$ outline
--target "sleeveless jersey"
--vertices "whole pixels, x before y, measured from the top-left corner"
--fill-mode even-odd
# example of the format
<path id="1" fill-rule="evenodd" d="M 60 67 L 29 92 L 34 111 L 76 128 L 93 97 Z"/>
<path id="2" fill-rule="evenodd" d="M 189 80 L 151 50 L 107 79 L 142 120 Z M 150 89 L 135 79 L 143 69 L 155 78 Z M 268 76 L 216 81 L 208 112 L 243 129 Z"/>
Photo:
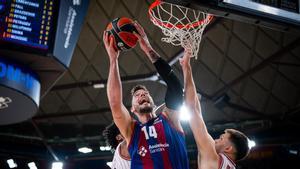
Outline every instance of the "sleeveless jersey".
<path id="1" fill-rule="evenodd" d="M 121 151 L 120 148 L 121 142 L 117 147 L 115 151 L 112 163 L 111 169 L 130 169 L 130 163 L 131 163 L 130 159 L 127 159 L 121 156 L 120 151 Z"/>
<path id="2" fill-rule="evenodd" d="M 233 169 L 237 168 L 235 167 L 236 165 L 229 157 L 222 153 L 219 154 L 220 158 L 220 162 L 219 160 L 220 166 L 219 164 L 219 169 Z"/>
<path id="3" fill-rule="evenodd" d="M 134 128 L 128 148 L 131 158 L 131 168 L 134 169 L 189 169 L 189 163 L 186 150 L 184 134 L 176 130 L 166 118 L 162 113 L 159 116 L 149 121 L 145 124 L 141 124 L 140 122 L 135 122 Z"/>

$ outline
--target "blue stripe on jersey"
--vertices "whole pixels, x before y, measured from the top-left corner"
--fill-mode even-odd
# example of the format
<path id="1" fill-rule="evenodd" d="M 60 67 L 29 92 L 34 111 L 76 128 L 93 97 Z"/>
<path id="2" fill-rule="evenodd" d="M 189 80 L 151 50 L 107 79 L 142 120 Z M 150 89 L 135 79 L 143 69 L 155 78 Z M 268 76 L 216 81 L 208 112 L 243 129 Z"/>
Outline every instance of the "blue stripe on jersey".
<path id="1" fill-rule="evenodd" d="M 185 139 L 184 134 L 178 131 L 170 125 L 170 122 L 164 117 L 162 117 L 164 125 L 164 130 L 165 128 L 167 142 L 170 144 L 174 145 L 176 146 L 170 146 L 169 151 L 170 156 L 169 156 L 173 169 L 188 169 L 189 167 L 189 162 L 186 149 Z"/>
<path id="2" fill-rule="evenodd" d="M 160 115 L 156 118 L 151 120 L 147 123 L 143 124 L 136 122 L 129 147 L 128 148 L 131 158 L 131 169 L 164 169 L 164 162 L 168 161 L 172 163 L 168 165 L 173 167 L 171 169 L 188 169 L 189 165 L 185 143 L 185 139 L 183 133 L 179 132 L 171 126 L 168 120 L 163 117 L 163 115 Z M 163 160 L 163 156 L 162 151 L 168 151 L 164 153 L 169 157 L 169 160 Z M 158 137 L 162 138 L 165 137 L 166 142 L 159 142 Z M 157 129 L 159 130 L 158 125 L 162 125 L 164 131 L 156 131 Z M 157 137 L 154 135 L 157 134 Z"/>

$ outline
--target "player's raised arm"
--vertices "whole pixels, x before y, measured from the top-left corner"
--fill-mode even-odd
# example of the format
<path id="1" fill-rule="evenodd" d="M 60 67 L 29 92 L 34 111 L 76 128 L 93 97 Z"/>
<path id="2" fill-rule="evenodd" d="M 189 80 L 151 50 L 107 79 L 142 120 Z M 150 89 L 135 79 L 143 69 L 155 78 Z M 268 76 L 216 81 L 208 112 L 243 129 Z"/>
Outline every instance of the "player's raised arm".
<path id="1" fill-rule="evenodd" d="M 103 40 L 106 49 L 109 56 L 110 67 L 109 68 L 109 74 L 107 84 L 107 94 L 109 103 L 114 121 L 118 127 L 122 135 L 125 137 L 126 141 L 129 141 L 131 134 L 131 127 L 132 120 L 130 115 L 127 109 L 124 105 L 122 99 L 123 95 L 122 94 L 122 88 L 120 76 L 118 63 L 119 51 L 113 48 L 114 39 L 109 37 L 108 33 L 104 31 Z"/>
<path id="2" fill-rule="evenodd" d="M 148 59 L 152 62 L 161 78 L 165 81 L 167 85 L 167 89 L 165 97 L 165 103 L 166 107 L 163 112 L 172 122 L 175 127 L 180 131 L 182 131 L 182 128 L 179 121 L 179 114 L 178 110 L 179 110 L 182 104 L 183 100 L 183 93 L 182 86 L 179 80 L 174 73 L 174 72 L 169 64 L 163 59 L 159 56 L 159 55 L 152 47 L 144 30 L 141 25 L 139 25 L 136 21 L 135 26 L 138 32 L 138 34 L 134 34 L 138 37 L 140 46 L 146 55 Z"/>
<path id="3" fill-rule="evenodd" d="M 185 100 L 185 104 L 190 112 L 191 112 L 191 116 L 190 125 L 195 139 L 200 157 L 202 158 L 201 161 L 204 160 L 206 164 L 205 167 L 209 168 L 214 167 L 212 168 L 217 168 L 218 155 L 217 155 L 214 144 L 214 141 L 208 132 L 201 113 L 201 108 L 199 100 L 194 82 L 192 75 L 192 69 L 190 63 L 190 53 L 186 50 L 184 56 L 181 60 L 180 58 L 180 63 L 182 67 L 184 78 Z"/>

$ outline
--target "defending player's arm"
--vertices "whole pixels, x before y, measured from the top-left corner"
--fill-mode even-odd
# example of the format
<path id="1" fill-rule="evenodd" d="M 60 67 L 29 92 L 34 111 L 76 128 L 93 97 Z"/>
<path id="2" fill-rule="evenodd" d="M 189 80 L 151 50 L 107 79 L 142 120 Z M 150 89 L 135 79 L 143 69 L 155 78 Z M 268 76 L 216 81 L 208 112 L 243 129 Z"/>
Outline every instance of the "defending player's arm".
<path id="1" fill-rule="evenodd" d="M 188 109 L 191 113 L 190 127 L 191 127 L 197 146 L 201 160 L 201 162 L 205 161 L 205 168 L 217 168 L 218 155 L 215 150 L 214 141 L 208 132 L 202 116 L 200 104 L 196 89 L 192 75 L 192 71 L 190 63 L 190 54 L 189 52 L 185 52 L 184 56 L 180 61 L 183 71 L 184 79 L 185 99 L 185 103 Z"/>
<path id="2" fill-rule="evenodd" d="M 142 27 L 137 23 L 135 23 L 135 25 L 139 33 L 140 34 L 134 34 L 138 37 L 141 49 L 143 50 L 149 59 L 154 65 L 157 71 L 163 80 L 166 82 L 167 86 L 167 90 L 165 98 L 166 108 L 164 112 L 164 113 L 170 120 L 174 122 L 175 125 L 179 127 L 180 130 L 182 130 L 179 121 L 179 112 L 173 113 L 174 111 L 178 111 L 183 102 L 183 93 L 182 86 L 179 80 L 174 73 L 170 65 L 158 55 L 158 54 L 152 47 Z"/>
<path id="3" fill-rule="evenodd" d="M 107 94 L 109 103 L 112 113 L 115 124 L 117 125 L 122 135 L 125 137 L 126 141 L 130 142 L 129 141 L 131 134 L 131 127 L 132 120 L 130 115 L 127 109 L 124 105 L 122 101 L 122 88 L 120 76 L 119 71 L 118 61 L 119 51 L 115 50 L 113 46 L 114 41 L 113 37 L 109 39 L 107 32 L 104 32 L 103 39 L 105 46 L 106 49 L 109 56 L 110 63 L 109 74 L 107 84 Z"/>

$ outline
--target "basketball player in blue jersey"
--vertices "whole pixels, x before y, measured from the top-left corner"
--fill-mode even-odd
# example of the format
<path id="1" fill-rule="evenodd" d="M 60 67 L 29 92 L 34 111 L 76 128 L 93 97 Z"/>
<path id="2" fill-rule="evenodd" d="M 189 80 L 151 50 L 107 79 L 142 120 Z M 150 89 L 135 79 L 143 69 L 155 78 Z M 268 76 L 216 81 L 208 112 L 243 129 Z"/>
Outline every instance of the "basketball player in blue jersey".
<path id="1" fill-rule="evenodd" d="M 196 142 L 198 150 L 198 169 L 235 169 L 235 162 L 244 159 L 248 155 L 249 151 L 248 142 L 248 138 L 242 133 L 236 130 L 232 129 L 226 129 L 224 134 L 221 135 L 218 139 L 214 140 L 211 137 L 208 132 L 201 113 L 201 109 L 199 99 L 197 95 L 196 88 L 193 79 L 192 75 L 192 71 L 190 63 L 190 53 L 186 51 L 183 58 L 179 60 L 183 70 L 184 79 L 185 97 L 185 104 L 191 113 L 192 117 L 190 121 L 190 125 Z"/>
<path id="2" fill-rule="evenodd" d="M 140 46 L 148 58 L 154 65 L 160 75 L 167 85 L 167 90 L 165 100 L 166 106 L 158 116 L 153 110 L 155 106 L 152 98 L 145 86 L 139 85 L 132 89 L 132 102 L 131 111 L 136 116 L 136 120 L 130 116 L 129 112 L 124 105 L 122 100 L 123 96 L 118 64 L 119 51 L 115 50 L 113 46 L 114 42 L 113 38 L 109 38 L 108 34 L 105 31 L 103 39 L 109 57 L 110 63 L 109 74 L 107 84 L 107 94 L 114 121 L 122 134 L 126 140 L 131 159 L 131 169 L 188 169 L 189 165 L 185 143 L 184 133 L 179 121 L 179 115 L 176 111 L 180 106 L 182 104 L 183 96 L 182 86 L 169 65 L 153 50 L 143 29 L 140 25 L 136 23 L 136 27 L 138 31 L 137 37 L 138 37 Z"/>

